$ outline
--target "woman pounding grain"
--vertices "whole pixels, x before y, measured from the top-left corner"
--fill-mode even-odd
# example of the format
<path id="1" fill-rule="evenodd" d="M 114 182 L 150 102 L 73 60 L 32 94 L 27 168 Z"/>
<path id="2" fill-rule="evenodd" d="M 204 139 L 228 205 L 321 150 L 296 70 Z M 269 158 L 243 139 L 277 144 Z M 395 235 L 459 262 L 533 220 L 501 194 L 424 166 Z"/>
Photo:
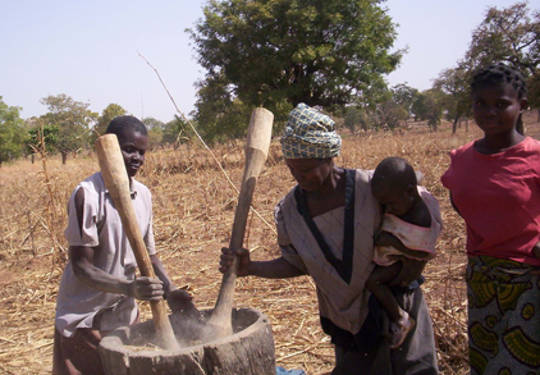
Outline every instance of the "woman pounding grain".
<path id="1" fill-rule="evenodd" d="M 281 257 L 268 261 L 251 261 L 247 249 L 237 251 L 239 276 L 251 275 L 268 278 L 286 278 L 309 274 L 316 283 L 322 329 L 330 336 L 335 347 L 336 365 L 332 374 L 377 374 L 416 375 L 437 373 L 433 333 L 430 319 L 422 293 L 417 282 L 424 265 L 423 261 L 404 259 L 402 270 L 394 282 L 394 291 L 399 304 L 417 323 L 398 350 L 390 350 L 387 340 L 383 339 L 384 324 L 388 324 L 386 316 L 364 286 L 373 268 L 374 236 L 381 224 L 381 208 L 371 193 L 370 180 L 371 173 L 364 170 L 343 169 L 334 165 L 333 159 L 341 149 L 341 138 L 334 130 L 334 120 L 301 102 L 290 114 L 281 143 L 287 166 L 298 184 L 277 204 L 275 214 Z M 234 254 L 225 247 L 222 251 L 220 269 L 223 273 L 230 267 Z"/>
<path id="2" fill-rule="evenodd" d="M 53 371 L 54 375 L 70 375 L 79 374 L 96 375 L 104 373 L 97 347 L 104 333 L 120 327 L 132 324 L 138 320 L 138 309 L 134 299 L 154 301 L 165 297 L 173 311 L 193 308 L 190 296 L 184 291 L 174 287 L 156 253 L 152 225 L 152 209 L 151 194 L 147 187 L 133 178 L 143 163 L 148 144 L 147 129 L 141 121 L 131 116 L 121 116 L 112 120 L 105 132 L 117 135 L 129 178 L 133 204 L 141 231 L 155 272 L 160 280 L 136 276 L 137 265 L 133 251 L 123 230 L 120 217 L 113 204 L 99 172 L 82 181 L 74 190 L 68 204 L 68 224 L 65 235 L 69 243 L 69 260 L 64 271 L 57 298 L 55 325 Z"/>

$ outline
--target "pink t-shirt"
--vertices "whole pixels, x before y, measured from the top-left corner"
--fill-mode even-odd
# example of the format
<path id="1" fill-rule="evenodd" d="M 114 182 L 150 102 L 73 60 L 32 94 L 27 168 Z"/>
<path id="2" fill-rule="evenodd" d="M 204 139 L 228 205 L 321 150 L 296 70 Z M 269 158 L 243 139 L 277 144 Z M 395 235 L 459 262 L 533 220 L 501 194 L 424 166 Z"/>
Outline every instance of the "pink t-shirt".
<path id="1" fill-rule="evenodd" d="M 454 203 L 467 224 L 467 252 L 469 256 L 484 255 L 513 260 L 540 267 L 540 259 L 536 258 L 532 251 L 534 245 L 540 241 L 540 142 L 527 136 L 522 142 L 499 153 L 488 155 L 482 154 L 474 149 L 473 141 L 450 153 L 451 161 L 450 167 L 441 178 L 443 185 L 450 190 Z"/>

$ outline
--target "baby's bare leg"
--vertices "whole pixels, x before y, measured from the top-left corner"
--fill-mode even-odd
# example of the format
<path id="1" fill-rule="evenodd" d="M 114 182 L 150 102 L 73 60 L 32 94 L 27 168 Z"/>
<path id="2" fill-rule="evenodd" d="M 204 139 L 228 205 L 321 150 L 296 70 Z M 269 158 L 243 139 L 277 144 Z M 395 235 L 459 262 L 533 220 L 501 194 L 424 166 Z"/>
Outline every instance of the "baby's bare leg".
<path id="1" fill-rule="evenodd" d="M 387 267 L 376 266 L 375 268 L 366 282 L 366 286 L 377 298 L 389 315 L 390 319 L 394 322 L 396 322 L 400 319 L 401 315 L 400 313 L 401 309 L 387 284 L 395 278 L 399 273 L 402 266 L 402 262 L 397 262 Z"/>

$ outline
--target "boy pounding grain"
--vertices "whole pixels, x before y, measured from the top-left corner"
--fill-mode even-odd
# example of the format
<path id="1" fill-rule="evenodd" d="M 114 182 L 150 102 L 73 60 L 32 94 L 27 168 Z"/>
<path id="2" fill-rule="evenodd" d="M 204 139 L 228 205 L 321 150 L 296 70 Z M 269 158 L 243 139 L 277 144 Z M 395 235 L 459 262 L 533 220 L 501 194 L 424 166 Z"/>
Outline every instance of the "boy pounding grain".
<path id="1" fill-rule="evenodd" d="M 75 188 L 68 204 L 68 225 L 64 233 L 69 243 L 69 260 L 64 271 L 57 298 L 54 345 L 53 375 L 89 374 L 95 375 L 104 373 L 97 349 L 102 336 L 106 333 L 119 327 L 135 323 L 138 319 L 138 310 L 135 299 L 155 301 L 166 297 L 172 311 L 193 308 L 190 296 L 184 291 L 174 287 L 156 253 L 152 225 L 152 209 L 151 194 L 147 187 L 133 178 L 143 163 L 148 144 L 147 130 L 142 122 L 131 116 L 121 116 L 112 120 L 105 132 L 117 135 L 129 178 L 132 201 L 140 228 L 155 272 L 159 280 L 146 277 L 136 277 L 136 259 L 122 226 L 121 219 L 105 187 L 101 173 L 96 173 L 83 181 Z"/>

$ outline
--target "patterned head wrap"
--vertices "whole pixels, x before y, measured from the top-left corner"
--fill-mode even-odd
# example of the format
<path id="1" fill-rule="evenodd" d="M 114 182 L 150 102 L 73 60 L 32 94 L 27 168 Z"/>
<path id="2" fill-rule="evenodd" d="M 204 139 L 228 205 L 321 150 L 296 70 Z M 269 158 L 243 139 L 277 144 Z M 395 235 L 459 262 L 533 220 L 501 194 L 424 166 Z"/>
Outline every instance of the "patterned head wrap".
<path id="1" fill-rule="evenodd" d="M 333 157 L 338 155 L 341 147 L 341 138 L 335 131 L 335 123 L 330 117 L 319 112 L 303 103 L 299 104 L 290 112 L 287 124 L 281 139 L 282 150 L 283 154 L 286 159 L 323 159 Z"/>

